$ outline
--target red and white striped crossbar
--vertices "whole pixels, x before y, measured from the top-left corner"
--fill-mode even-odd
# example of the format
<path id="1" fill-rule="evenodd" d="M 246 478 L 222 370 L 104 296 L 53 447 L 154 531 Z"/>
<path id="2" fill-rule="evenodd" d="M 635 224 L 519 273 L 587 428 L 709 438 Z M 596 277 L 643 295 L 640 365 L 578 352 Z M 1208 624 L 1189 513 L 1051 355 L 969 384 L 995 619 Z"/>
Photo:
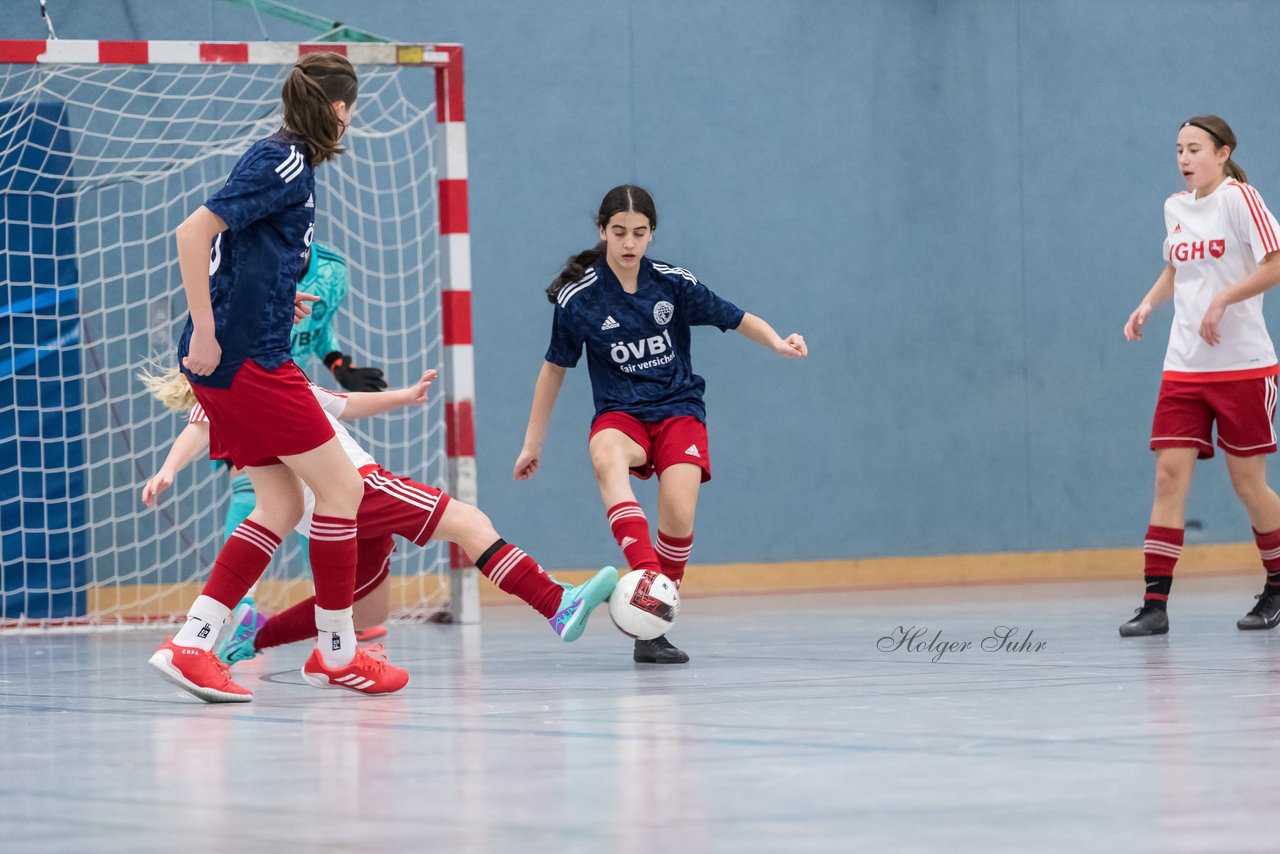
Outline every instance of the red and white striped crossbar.
<path id="1" fill-rule="evenodd" d="M 429 66 L 435 69 L 437 120 L 443 125 L 444 161 L 438 184 L 438 201 L 446 267 L 442 295 L 446 437 L 450 494 L 468 503 L 477 504 L 474 414 L 475 384 L 471 310 L 471 278 L 463 60 L 463 46 L 456 44 L 331 43 L 152 41 L 62 40 L 0 40 L 0 64 L 223 64 L 290 65 L 305 53 L 325 51 L 340 53 L 357 65 Z M 462 551 L 452 546 L 450 553 L 452 584 L 451 610 L 454 621 L 469 623 L 479 621 L 478 573 Z"/>

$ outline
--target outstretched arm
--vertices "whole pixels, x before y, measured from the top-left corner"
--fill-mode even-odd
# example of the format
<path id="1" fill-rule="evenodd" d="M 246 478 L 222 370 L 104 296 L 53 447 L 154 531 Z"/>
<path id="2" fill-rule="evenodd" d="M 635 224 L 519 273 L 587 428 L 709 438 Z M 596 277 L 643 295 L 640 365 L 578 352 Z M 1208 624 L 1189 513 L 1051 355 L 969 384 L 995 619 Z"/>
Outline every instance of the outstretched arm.
<path id="1" fill-rule="evenodd" d="M 532 477 L 538 468 L 542 448 L 553 409 L 564 379 L 566 368 L 549 362 L 544 362 L 536 382 L 531 410 L 523 447 L 514 466 L 513 479 L 526 480 Z"/>
<path id="2" fill-rule="evenodd" d="M 784 340 L 764 319 L 747 312 L 738 326 L 736 331 L 753 341 L 773 351 L 784 358 L 799 358 L 806 357 L 808 353 L 807 345 L 802 336 L 794 332 Z"/>
<path id="3" fill-rule="evenodd" d="M 205 450 L 209 442 L 209 425 L 207 421 L 189 423 L 175 440 L 159 471 L 144 485 L 141 498 L 145 506 L 153 506 L 159 494 L 169 488 L 180 471 Z"/>
<path id="4" fill-rule="evenodd" d="M 437 370 L 426 370 L 417 383 L 411 386 L 384 392 L 351 392 L 347 394 L 347 405 L 341 416 L 342 420 L 350 420 L 385 413 L 399 408 L 425 404 L 428 398 L 427 389 L 438 376 Z"/>

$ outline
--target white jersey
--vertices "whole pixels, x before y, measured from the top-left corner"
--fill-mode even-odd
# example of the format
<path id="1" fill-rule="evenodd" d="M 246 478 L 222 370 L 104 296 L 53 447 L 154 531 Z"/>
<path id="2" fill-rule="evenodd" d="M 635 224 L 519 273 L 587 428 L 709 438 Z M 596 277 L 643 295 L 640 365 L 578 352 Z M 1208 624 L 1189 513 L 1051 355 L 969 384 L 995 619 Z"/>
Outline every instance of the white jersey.
<path id="1" fill-rule="evenodd" d="M 343 450 L 357 469 L 363 473 L 369 467 L 377 465 L 376 460 L 359 445 L 342 423 L 338 419 L 344 414 L 348 401 L 347 395 L 334 393 L 311 383 L 311 389 L 333 428 Z M 294 529 L 303 536 L 309 535 L 312 518 L 314 514 L 315 496 L 311 489 L 303 483 L 304 511 L 302 518 Z M 209 419 L 202 406 L 196 404 L 189 415 L 189 422 L 207 422 Z"/>
<path id="2" fill-rule="evenodd" d="M 1164 365 L 1165 379 L 1225 380 L 1274 375 L 1277 357 L 1262 314 L 1262 294 L 1228 307 L 1220 324 L 1221 341 L 1211 348 L 1199 335 L 1200 324 L 1213 296 L 1245 278 L 1268 253 L 1280 251 L 1280 227 L 1252 186 L 1228 178 L 1207 196 L 1197 199 L 1193 192 L 1181 192 L 1170 197 L 1163 206 L 1167 232 L 1163 249 L 1165 260 L 1175 267 L 1174 292 L 1174 317 Z"/>

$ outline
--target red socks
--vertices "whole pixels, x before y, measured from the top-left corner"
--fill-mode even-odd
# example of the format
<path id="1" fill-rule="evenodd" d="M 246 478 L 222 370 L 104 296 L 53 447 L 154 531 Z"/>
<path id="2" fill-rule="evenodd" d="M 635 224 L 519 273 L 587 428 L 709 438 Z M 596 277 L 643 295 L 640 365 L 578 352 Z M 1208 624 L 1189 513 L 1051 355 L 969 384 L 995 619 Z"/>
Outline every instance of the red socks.
<path id="1" fill-rule="evenodd" d="M 692 533 L 687 537 L 674 537 L 659 531 L 655 549 L 661 571 L 679 587 L 685 572 L 685 568 L 691 554 L 693 538 Z"/>
<path id="2" fill-rule="evenodd" d="M 613 535 L 623 552 L 631 569 L 660 571 L 659 560 L 651 541 L 650 531 L 645 514 L 636 501 L 618 503 L 608 510 L 608 518 Z"/>
<path id="3" fill-rule="evenodd" d="M 565 590 L 547 575 L 536 561 L 517 547 L 499 539 L 475 562 L 481 573 L 504 592 L 518 597 L 547 619 L 555 617 Z"/>
<path id="4" fill-rule="evenodd" d="M 1259 550 L 1263 565 L 1267 575 L 1266 586 L 1269 590 L 1280 592 L 1280 529 L 1272 532 L 1264 534 L 1255 531 L 1255 541 Z"/>
<path id="5" fill-rule="evenodd" d="M 314 638 L 318 631 L 315 619 L 315 597 L 311 597 L 270 617 L 255 636 L 254 643 L 256 649 L 261 650 L 276 646 Z M 388 551 L 386 559 L 379 561 L 365 560 L 357 563 L 354 599 L 358 601 L 378 587 L 388 575 L 390 555 Z M 367 540 L 363 542 L 377 542 Z"/>
<path id="6" fill-rule="evenodd" d="M 1148 528 L 1144 548 L 1144 554 L 1146 590 L 1143 603 L 1162 608 L 1166 606 L 1171 588 L 1173 571 L 1182 549 L 1184 538 L 1184 531 L 1180 528 L 1167 528 L 1153 525 Z"/>
<path id="7" fill-rule="evenodd" d="M 316 605 L 325 610 L 341 611 L 351 606 L 353 599 L 357 548 L 355 519 L 348 519 L 316 515 L 312 519 L 309 538 L 309 555 L 314 582 Z"/>
<path id="8" fill-rule="evenodd" d="M 281 541 L 273 532 L 247 518 L 233 532 L 220 551 L 202 593 L 224 605 L 229 609 L 234 607 L 260 577 Z"/>

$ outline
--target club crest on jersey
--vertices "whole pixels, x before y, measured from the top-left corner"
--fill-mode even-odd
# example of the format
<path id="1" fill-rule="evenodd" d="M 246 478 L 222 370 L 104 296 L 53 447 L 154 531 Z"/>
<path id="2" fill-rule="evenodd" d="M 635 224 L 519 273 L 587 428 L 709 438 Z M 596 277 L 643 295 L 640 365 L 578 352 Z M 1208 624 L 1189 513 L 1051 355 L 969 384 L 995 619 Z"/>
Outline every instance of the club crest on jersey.
<path id="1" fill-rule="evenodd" d="M 1200 260 L 1204 260 L 1206 256 L 1206 241 L 1197 241 L 1177 243 L 1172 246 L 1170 252 L 1171 259 L 1182 262 Z M 1215 258 L 1221 258 L 1225 253 L 1225 239 L 1207 240 L 1208 253 Z"/>
<path id="2" fill-rule="evenodd" d="M 654 305 L 653 312 L 654 320 L 660 325 L 665 325 L 669 323 L 674 314 L 674 306 L 669 302 L 664 300 L 658 302 Z"/>

